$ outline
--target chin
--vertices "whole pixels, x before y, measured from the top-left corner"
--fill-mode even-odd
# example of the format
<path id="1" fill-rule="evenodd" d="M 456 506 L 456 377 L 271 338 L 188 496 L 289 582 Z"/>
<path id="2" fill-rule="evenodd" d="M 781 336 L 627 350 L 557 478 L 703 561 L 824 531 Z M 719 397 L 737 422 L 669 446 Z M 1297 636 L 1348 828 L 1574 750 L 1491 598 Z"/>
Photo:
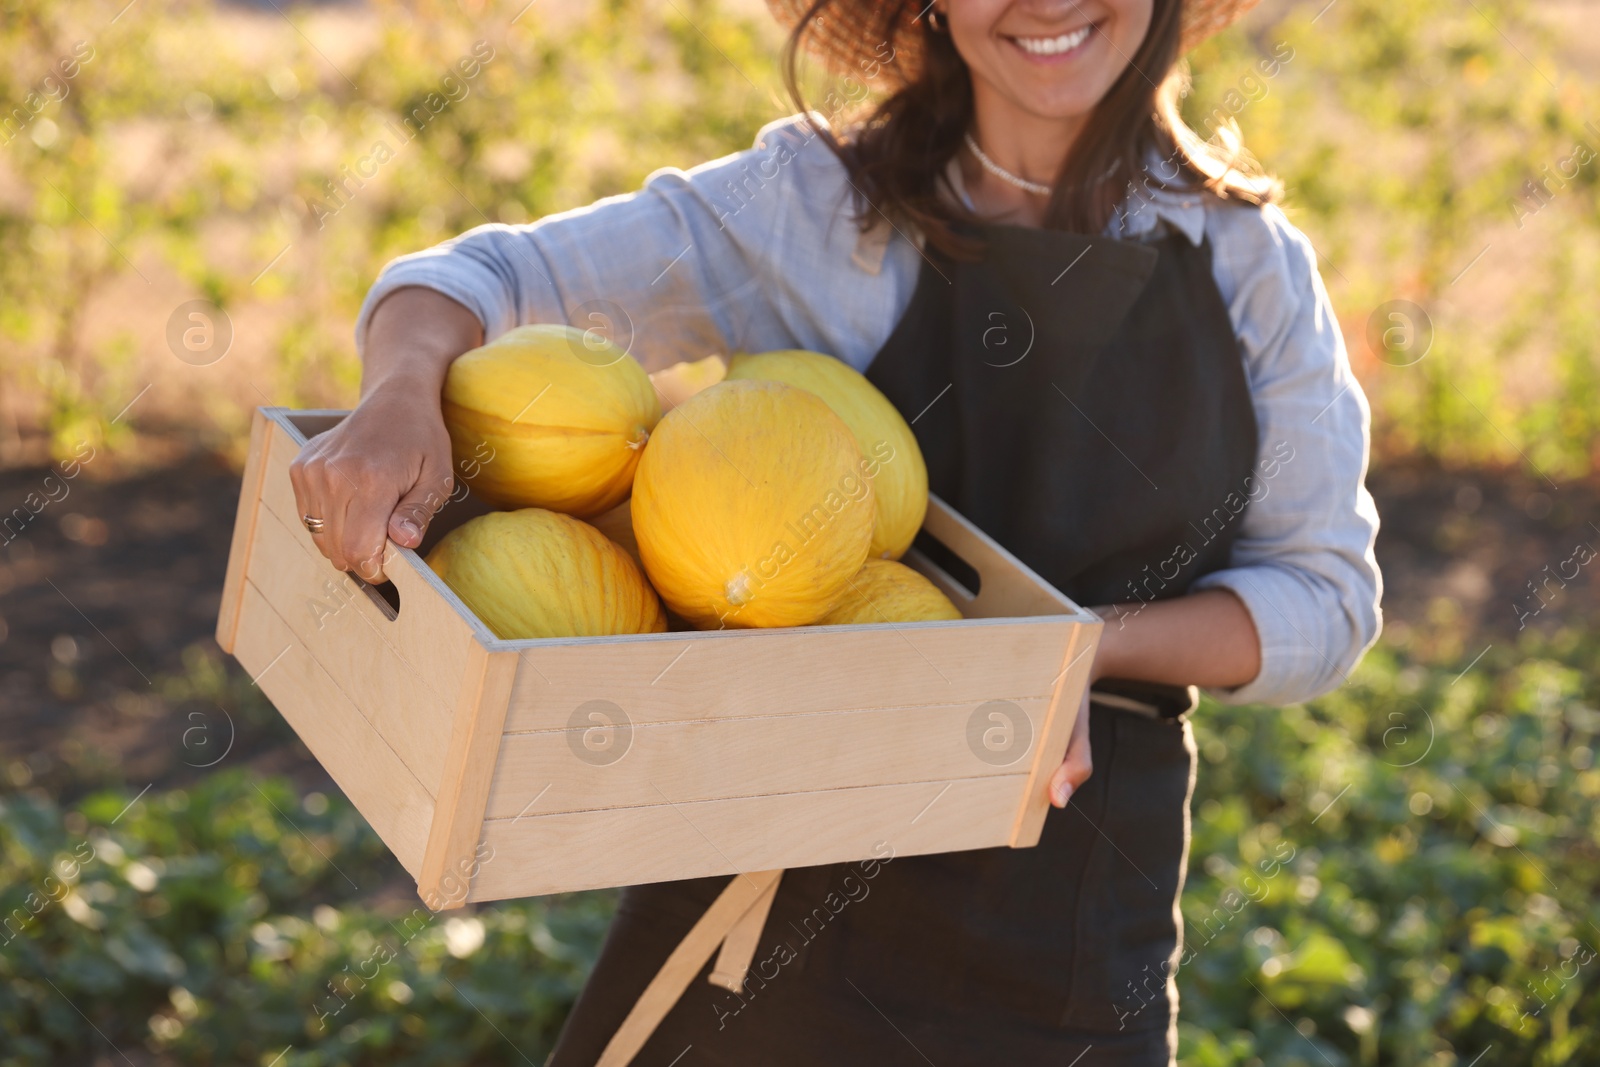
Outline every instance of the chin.
<path id="1" fill-rule="evenodd" d="M 1019 108 L 1033 116 L 1054 121 L 1077 121 L 1087 117 L 1106 93 L 1096 86 L 1073 85 L 1005 85 L 997 88 Z"/>

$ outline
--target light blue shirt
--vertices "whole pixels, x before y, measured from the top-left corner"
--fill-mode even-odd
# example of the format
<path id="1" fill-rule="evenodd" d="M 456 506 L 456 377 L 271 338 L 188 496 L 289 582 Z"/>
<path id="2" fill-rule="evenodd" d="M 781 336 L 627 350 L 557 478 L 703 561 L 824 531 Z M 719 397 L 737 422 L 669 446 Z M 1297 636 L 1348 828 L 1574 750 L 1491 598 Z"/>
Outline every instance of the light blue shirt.
<path id="1" fill-rule="evenodd" d="M 446 294 L 475 312 L 491 339 L 521 324 L 552 321 L 605 330 L 651 370 L 714 353 L 800 348 L 832 354 L 864 372 L 909 304 L 923 260 L 920 238 L 883 222 L 863 233 L 854 222 L 851 185 L 844 166 L 798 116 L 765 126 L 752 148 L 685 171 L 665 168 L 649 176 L 642 190 L 519 226 L 491 224 L 389 264 L 369 292 L 355 329 L 359 349 L 376 304 L 399 286 L 423 286 Z M 1108 235 L 1140 240 L 1171 231 L 1211 245 L 1214 276 L 1237 337 L 1259 427 L 1260 463 L 1228 567 L 1200 578 L 1192 588 L 1227 587 L 1245 603 L 1261 638 L 1262 666 L 1257 678 L 1244 686 L 1210 693 L 1222 702 L 1284 704 L 1305 700 L 1339 686 L 1380 632 L 1381 577 L 1373 551 L 1379 516 L 1364 483 L 1369 451 L 1369 407 L 1350 367 L 1342 336 L 1309 242 L 1278 208 L 1224 202 L 1213 196 L 1138 189 L 1112 220 Z M 960 196 L 959 168 L 948 176 Z"/>

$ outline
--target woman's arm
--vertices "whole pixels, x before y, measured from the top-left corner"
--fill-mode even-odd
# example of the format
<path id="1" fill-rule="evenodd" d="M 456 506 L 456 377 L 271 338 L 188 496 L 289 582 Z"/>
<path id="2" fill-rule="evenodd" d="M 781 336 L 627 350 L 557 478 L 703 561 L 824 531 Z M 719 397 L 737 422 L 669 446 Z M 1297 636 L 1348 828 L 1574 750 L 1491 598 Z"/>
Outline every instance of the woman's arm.
<path id="1" fill-rule="evenodd" d="M 1228 590 L 1215 589 L 1155 602 L 1118 604 L 1093 609 L 1105 622 L 1090 675 L 1090 684 L 1104 678 L 1224 688 L 1246 685 L 1256 678 L 1261 666 L 1260 644 L 1254 622 L 1243 603 Z M 1064 807 L 1072 792 L 1092 774 L 1092 756 L 1088 740 L 1089 698 L 1085 691 L 1066 756 L 1050 780 L 1050 799 L 1056 807 Z"/>
<path id="2" fill-rule="evenodd" d="M 443 504 L 452 490 L 451 446 L 443 423 L 439 399 L 449 365 L 456 357 L 482 343 L 483 329 L 476 315 L 454 300 L 428 288 L 406 287 L 393 290 L 374 310 L 369 325 L 360 404 L 345 420 L 307 445 L 290 466 L 299 514 L 322 518 L 326 526 L 313 538 L 334 565 L 370 581 L 382 581 L 382 559 L 387 537 L 405 547 L 417 547 L 432 516 Z"/>
<path id="3" fill-rule="evenodd" d="M 1193 685 L 1211 688 L 1234 688 L 1254 681 L 1262 665 L 1257 630 L 1245 606 L 1230 590 L 1211 589 L 1167 600 L 1093 608 L 1105 621 L 1092 675 L 1093 679 L 1112 678 L 1185 686 Z"/>
<path id="4" fill-rule="evenodd" d="M 459 355 L 483 343 L 485 331 L 474 313 L 450 297 L 431 289 L 409 286 L 393 290 L 375 308 L 369 322 L 361 388 L 361 401 L 378 392 L 407 391 L 421 396 L 441 393 L 449 366 Z"/>
<path id="5" fill-rule="evenodd" d="M 1290 704 L 1308 700 L 1343 683 L 1380 632 L 1382 581 L 1373 550 L 1379 518 L 1366 486 L 1370 412 L 1350 365 L 1338 320 L 1317 269 L 1315 249 L 1277 207 L 1224 206 L 1207 212 L 1207 235 L 1213 246 L 1214 273 L 1240 343 L 1258 426 L 1260 453 L 1228 567 L 1197 579 L 1191 590 L 1225 588 L 1240 598 L 1254 621 L 1261 640 L 1261 670 L 1255 678 L 1238 687 L 1212 686 L 1211 696 L 1226 703 Z"/>
<path id="6" fill-rule="evenodd" d="M 401 257 L 386 266 L 368 294 L 354 331 L 359 351 L 371 347 L 370 318 L 389 292 L 406 285 L 435 289 L 475 313 L 488 340 L 526 323 L 552 322 L 602 330 L 651 372 L 710 354 L 800 347 L 834 355 L 863 370 L 894 327 L 916 283 L 921 254 L 908 240 L 864 244 L 853 218 L 853 192 L 842 165 L 816 133 L 793 117 L 764 126 L 753 148 L 684 171 L 668 168 L 652 173 L 641 190 L 518 226 L 489 223 L 433 248 Z"/>
<path id="7" fill-rule="evenodd" d="M 650 371 L 714 353 L 800 347 L 832 353 L 863 368 L 894 325 L 916 282 L 918 253 L 908 241 L 863 256 L 850 214 L 850 189 L 842 168 L 821 140 L 794 119 L 764 127 L 755 148 L 685 171 L 663 170 L 651 176 L 642 190 L 522 226 L 487 225 L 388 265 L 368 294 L 354 332 L 365 366 L 361 404 L 339 428 L 319 437 L 292 471 L 301 512 L 328 524 L 314 539 L 334 564 L 372 580 L 379 578 L 385 533 L 407 548 L 415 545 L 450 484 L 449 456 L 438 396 L 454 357 L 523 323 L 553 322 L 603 330 Z"/>

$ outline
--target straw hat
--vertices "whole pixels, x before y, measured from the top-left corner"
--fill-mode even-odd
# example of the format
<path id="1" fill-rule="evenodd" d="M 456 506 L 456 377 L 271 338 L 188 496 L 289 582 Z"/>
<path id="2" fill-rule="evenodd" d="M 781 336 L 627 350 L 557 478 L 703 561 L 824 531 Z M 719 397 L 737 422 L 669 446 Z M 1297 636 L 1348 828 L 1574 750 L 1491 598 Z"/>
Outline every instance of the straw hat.
<path id="1" fill-rule="evenodd" d="M 913 76 L 919 64 L 922 36 L 915 24 L 919 13 L 928 6 L 926 0 L 858 0 L 832 6 L 808 36 L 809 47 L 833 72 L 861 76 L 863 71 L 875 72 L 881 69 L 900 81 Z M 1182 0 L 1182 49 L 1186 51 L 1238 19 L 1260 0 Z M 811 7 L 811 0 L 767 0 L 770 9 L 783 28 L 792 29 Z M 893 61 L 885 64 L 884 57 L 889 54 L 880 40 L 887 35 L 892 41 Z"/>

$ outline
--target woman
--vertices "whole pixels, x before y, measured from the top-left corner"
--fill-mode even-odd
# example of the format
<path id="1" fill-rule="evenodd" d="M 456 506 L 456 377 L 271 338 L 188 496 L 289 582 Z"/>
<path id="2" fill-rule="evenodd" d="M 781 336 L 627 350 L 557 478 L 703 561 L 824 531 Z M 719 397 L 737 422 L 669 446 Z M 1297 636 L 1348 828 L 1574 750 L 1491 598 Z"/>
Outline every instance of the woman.
<path id="1" fill-rule="evenodd" d="M 833 354 L 865 372 L 913 422 L 934 490 L 1079 603 L 1094 604 L 1107 622 L 1093 670 L 1095 691 L 1050 787 L 1054 806 L 1037 848 L 895 858 L 789 872 L 781 884 L 744 997 L 696 981 L 634 1062 L 641 1064 L 1169 1064 L 1174 1054 L 1180 911 L 1195 755 L 1188 718 L 1199 685 L 1226 702 L 1294 703 L 1336 687 L 1377 636 L 1380 577 L 1371 551 L 1378 518 L 1364 486 L 1368 416 L 1307 241 L 1272 203 L 1278 189 L 1243 157 L 1203 143 L 1177 116 L 1180 49 L 1233 19 L 1250 0 L 933 0 L 774 0 L 793 29 L 786 59 L 797 103 L 796 56 L 809 49 L 847 77 L 828 95 L 828 110 L 870 88 L 883 100 L 862 123 L 793 118 L 765 127 L 751 150 L 688 171 L 658 171 L 640 192 L 521 227 L 488 226 L 390 265 L 370 293 L 356 329 L 366 368 L 361 406 L 294 466 L 302 513 L 326 523 L 316 540 L 335 565 L 375 578 L 386 537 L 413 547 L 450 481 L 450 453 L 437 398 L 451 359 L 522 322 L 561 321 L 607 329 L 651 370 L 708 353 L 800 347 Z M 661 962 L 728 880 L 720 878 L 631 888 L 551 1063 L 591 1064 Z"/>

